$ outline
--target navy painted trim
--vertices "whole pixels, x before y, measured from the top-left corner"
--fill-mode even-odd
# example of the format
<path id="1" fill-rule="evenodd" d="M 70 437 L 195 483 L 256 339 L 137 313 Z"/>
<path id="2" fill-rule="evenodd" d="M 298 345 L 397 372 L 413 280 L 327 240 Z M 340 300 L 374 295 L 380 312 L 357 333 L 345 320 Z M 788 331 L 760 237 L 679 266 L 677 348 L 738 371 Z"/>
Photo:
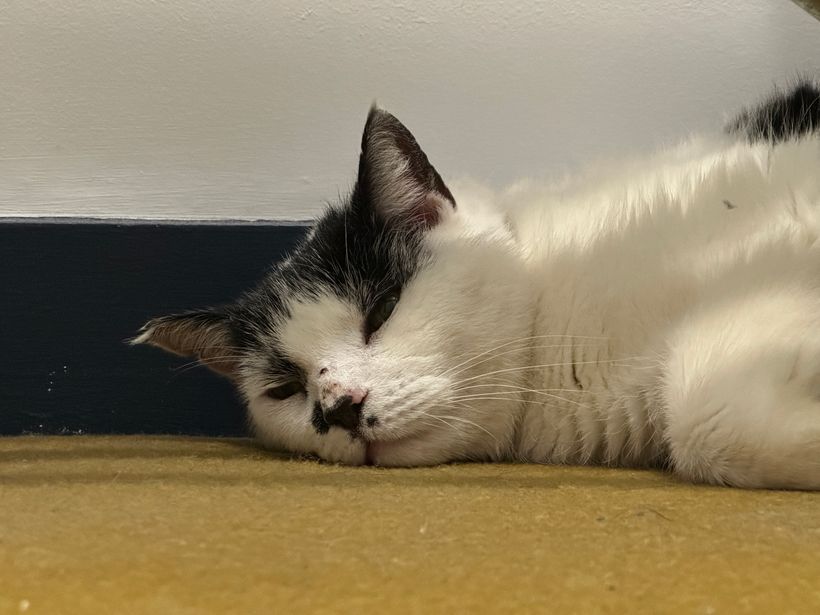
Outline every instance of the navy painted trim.
<path id="1" fill-rule="evenodd" d="M 149 317 L 229 301 L 262 277 L 266 269 L 296 243 L 306 231 L 305 223 L 142 221 L 0 219 L 0 434 L 43 433 L 153 433 L 233 436 L 246 434 L 244 411 L 230 384 L 200 366 L 190 370 L 174 369 L 188 362 L 148 347 L 129 347 L 125 343 Z"/>

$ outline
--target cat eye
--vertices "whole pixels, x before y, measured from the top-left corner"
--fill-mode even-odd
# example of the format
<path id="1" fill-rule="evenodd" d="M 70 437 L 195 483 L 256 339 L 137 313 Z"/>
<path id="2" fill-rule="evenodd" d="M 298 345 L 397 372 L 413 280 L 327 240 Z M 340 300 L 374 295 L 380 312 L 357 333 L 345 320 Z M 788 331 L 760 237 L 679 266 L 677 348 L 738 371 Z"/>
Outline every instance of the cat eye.
<path id="1" fill-rule="evenodd" d="M 367 342 L 371 335 L 380 329 L 383 324 L 387 321 L 393 312 L 399 300 L 399 296 L 398 292 L 392 292 L 380 300 L 367 316 L 365 336 Z"/>
<path id="2" fill-rule="evenodd" d="M 300 381 L 294 380 L 278 386 L 267 389 L 266 394 L 268 397 L 279 400 L 283 400 L 289 398 L 298 393 L 303 393 L 305 390 L 303 385 Z"/>

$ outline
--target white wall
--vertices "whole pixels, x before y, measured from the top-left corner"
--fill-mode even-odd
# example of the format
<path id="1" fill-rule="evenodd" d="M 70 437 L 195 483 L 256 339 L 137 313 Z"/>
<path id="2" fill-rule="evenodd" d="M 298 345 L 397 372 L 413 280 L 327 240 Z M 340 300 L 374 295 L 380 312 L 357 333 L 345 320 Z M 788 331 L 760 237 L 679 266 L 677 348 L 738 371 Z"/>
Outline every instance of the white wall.
<path id="1" fill-rule="evenodd" d="M 149 0 L 4 0 L 0 5 L 0 215 L 202 218 L 305 218 L 349 187 L 353 177 L 362 121 L 374 97 L 413 130 L 444 177 L 469 174 L 499 185 L 520 176 L 572 168 L 587 159 L 674 141 L 689 131 L 719 128 L 727 112 L 755 99 L 799 71 L 820 76 L 820 23 L 786 0 L 642 0 L 607 2 L 592 0 L 457 2 L 394 0 L 295 1 Z"/>

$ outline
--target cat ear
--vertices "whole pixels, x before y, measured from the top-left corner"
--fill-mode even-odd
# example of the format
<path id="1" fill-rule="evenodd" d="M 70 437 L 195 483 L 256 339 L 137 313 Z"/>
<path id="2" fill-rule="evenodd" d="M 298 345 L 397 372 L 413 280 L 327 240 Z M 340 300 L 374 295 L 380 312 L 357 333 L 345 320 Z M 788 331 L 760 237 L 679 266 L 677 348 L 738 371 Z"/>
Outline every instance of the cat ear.
<path id="1" fill-rule="evenodd" d="M 201 310 L 161 317 L 151 320 L 142 327 L 138 336 L 130 341 L 132 345 L 147 344 L 158 347 L 177 355 L 196 357 L 202 364 L 221 375 L 234 379 L 238 369 L 237 353 L 226 314 L 216 310 Z"/>
<path id="2" fill-rule="evenodd" d="M 388 220 L 417 225 L 427 228 L 436 225 L 444 208 L 455 208 L 455 200 L 440 176 L 407 128 L 390 113 L 373 106 L 368 115 L 362 139 L 357 188 L 370 206 Z"/>

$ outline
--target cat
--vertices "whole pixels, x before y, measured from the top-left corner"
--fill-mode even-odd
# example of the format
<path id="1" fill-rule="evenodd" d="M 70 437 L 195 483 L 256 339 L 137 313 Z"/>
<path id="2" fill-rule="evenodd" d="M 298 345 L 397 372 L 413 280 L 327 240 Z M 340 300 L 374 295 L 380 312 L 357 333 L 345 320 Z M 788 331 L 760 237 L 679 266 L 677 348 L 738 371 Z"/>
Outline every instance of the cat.
<path id="1" fill-rule="evenodd" d="M 327 209 L 302 241 L 260 284 L 227 305 L 149 320 L 134 340 L 197 359 L 234 382 L 246 401 L 254 433 L 265 445 L 350 465 L 421 466 L 460 460 L 529 462 L 665 468 L 686 481 L 751 488 L 820 489 L 820 151 L 820 88 L 806 80 L 742 112 L 721 135 L 694 138 L 650 158 L 622 161 L 549 186 L 525 181 L 497 194 L 469 181 L 447 186 L 407 128 L 388 112 L 374 106 L 366 117 L 355 188 L 346 200 Z"/>

